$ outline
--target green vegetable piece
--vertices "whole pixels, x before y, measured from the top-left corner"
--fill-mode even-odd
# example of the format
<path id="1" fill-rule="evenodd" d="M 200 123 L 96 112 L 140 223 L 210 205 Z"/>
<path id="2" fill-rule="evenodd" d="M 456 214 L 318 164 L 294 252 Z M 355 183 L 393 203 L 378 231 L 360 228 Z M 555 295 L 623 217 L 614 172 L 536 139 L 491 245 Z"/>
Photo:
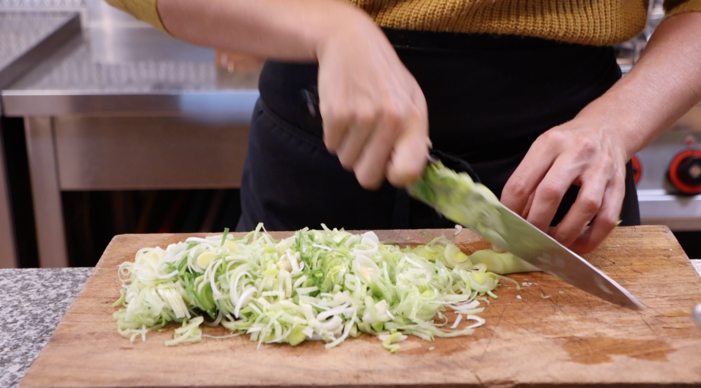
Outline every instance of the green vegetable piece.
<path id="1" fill-rule="evenodd" d="M 429 164 L 426 168 L 421 178 L 408 188 L 408 192 L 416 198 L 433 207 L 449 219 L 459 224 L 468 226 L 491 241 L 498 242 L 500 247 L 509 248 L 503 236 L 506 232 L 499 213 L 501 205 L 497 197 L 485 186 L 480 183 L 475 183 L 467 173 L 457 173 L 438 162 Z"/>
<path id="2" fill-rule="evenodd" d="M 384 322 L 376 322 L 370 325 L 375 332 L 382 332 L 384 329 Z"/>
<path id="3" fill-rule="evenodd" d="M 483 264 L 486 266 L 486 270 L 492 272 L 503 275 L 512 273 L 538 271 L 538 268 L 519 258 L 508 252 L 497 252 L 491 249 L 486 249 L 474 252 L 469 257 L 473 264 Z"/>
<path id="4" fill-rule="evenodd" d="M 293 326 L 292 330 L 288 336 L 287 341 L 290 345 L 295 346 L 301 343 L 307 339 L 307 335 L 302 332 L 308 327 L 300 325 L 296 325 L 298 326 Z"/>
<path id="5" fill-rule="evenodd" d="M 391 334 L 382 342 L 382 346 L 386 349 L 390 351 L 390 353 L 394 353 L 400 350 L 400 346 L 396 344 L 393 343 L 398 340 L 402 337 L 402 333 L 396 332 Z"/>

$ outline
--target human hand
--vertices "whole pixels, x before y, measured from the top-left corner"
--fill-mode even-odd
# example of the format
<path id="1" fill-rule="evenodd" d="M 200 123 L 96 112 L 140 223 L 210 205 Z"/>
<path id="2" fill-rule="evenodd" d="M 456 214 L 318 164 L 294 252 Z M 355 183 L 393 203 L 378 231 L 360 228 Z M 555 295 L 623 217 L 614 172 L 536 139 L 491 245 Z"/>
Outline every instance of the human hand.
<path id="1" fill-rule="evenodd" d="M 369 17 L 352 19 L 350 26 L 342 25 L 325 39 L 318 50 L 319 71 L 318 82 L 320 112 L 323 120 L 324 141 L 329 151 L 336 154 L 344 167 L 354 172 L 360 184 L 367 189 L 378 189 L 386 178 L 394 185 L 400 187 L 410 184 L 420 176 L 426 164 L 425 156 L 428 152 L 428 118 L 425 98 L 417 82 L 399 59 L 395 51 L 382 32 Z"/>
<path id="2" fill-rule="evenodd" d="M 547 232 L 563 196 L 572 184 L 581 186 L 576 200 L 562 220 L 550 233 L 559 242 L 580 254 L 588 253 L 598 246 L 613 229 L 618 221 L 625 192 L 625 164 L 630 158 L 620 131 L 605 120 L 596 116 L 580 114 L 577 118 L 565 124 L 555 127 L 538 137 L 504 187 L 501 200 L 504 205 L 525 218 L 536 227 Z M 583 232 L 590 220 L 590 226 Z"/>

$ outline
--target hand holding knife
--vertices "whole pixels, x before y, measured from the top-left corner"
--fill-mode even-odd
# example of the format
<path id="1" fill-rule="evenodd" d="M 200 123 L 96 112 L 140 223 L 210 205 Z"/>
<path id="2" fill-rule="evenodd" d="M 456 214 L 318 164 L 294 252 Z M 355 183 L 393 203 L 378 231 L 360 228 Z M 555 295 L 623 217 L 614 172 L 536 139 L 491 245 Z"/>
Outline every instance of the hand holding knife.
<path id="1" fill-rule="evenodd" d="M 447 218 L 469 228 L 493 244 L 503 248 L 518 257 L 576 287 L 610 302 L 632 309 L 639 309 L 643 306 L 626 290 L 602 272 L 545 233 L 536 228 L 521 217 L 502 205 L 496 196 L 484 185 L 477 183 L 466 173 L 458 173 L 443 166 L 440 162 L 431 157 L 429 163 L 422 177 L 408 189 L 409 194 L 433 207 Z"/>

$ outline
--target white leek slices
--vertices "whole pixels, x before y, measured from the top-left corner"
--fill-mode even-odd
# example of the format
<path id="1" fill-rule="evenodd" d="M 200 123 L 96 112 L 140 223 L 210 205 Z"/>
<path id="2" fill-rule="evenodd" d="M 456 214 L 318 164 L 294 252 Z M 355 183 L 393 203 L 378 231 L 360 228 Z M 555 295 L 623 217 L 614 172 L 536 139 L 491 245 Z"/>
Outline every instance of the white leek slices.
<path id="1" fill-rule="evenodd" d="M 394 352 L 399 348 L 396 342 L 411 334 L 430 341 L 435 337 L 451 337 L 471 334 L 476 326 L 483 323 L 471 314 L 482 311 L 480 302 L 497 287 L 500 277 L 486 271 L 486 265 L 473 266 L 468 256 L 445 238 L 438 238 L 426 245 L 405 248 L 381 243 L 373 231 L 358 236 L 338 229 L 300 230 L 291 237 L 279 240 L 273 238 L 260 226 L 242 238 L 227 234 L 203 238 L 191 238 L 165 248 L 144 248 L 138 251 L 134 261 L 121 264 L 118 272 L 123 285 L 121 298 L 114 304 L 121 307 L 114 315 L 119 333 L 134 340 L 171 322 L 183 323 L 168 345 L 199 341 L 203 337 L 199 325 L 221 325 L 232 331 L 232 335 L 247 334 L 257 343 L 285 343 L 296 345 L 306 340 L 323 340 L 328 348 L 336 346 L 349 337 L 366 333 L 382 337 L 384 346 Z M 442 312 L 449 308 L 478 324 L 446 327 L 447 320 Z"/>

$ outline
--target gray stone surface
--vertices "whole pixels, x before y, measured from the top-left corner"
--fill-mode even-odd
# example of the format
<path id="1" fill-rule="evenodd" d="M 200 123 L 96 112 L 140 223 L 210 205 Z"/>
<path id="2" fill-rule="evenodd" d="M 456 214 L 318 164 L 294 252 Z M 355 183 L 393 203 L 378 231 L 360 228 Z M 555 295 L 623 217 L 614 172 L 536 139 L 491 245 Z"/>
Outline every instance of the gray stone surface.
<path id="1" fill-rule="evenodd" d="M 92 272 L 93 268 L 63 268 L 59 269 L 0 269 L 0 387 L 15 387 L 51 336 L 82 287 Z"/>

